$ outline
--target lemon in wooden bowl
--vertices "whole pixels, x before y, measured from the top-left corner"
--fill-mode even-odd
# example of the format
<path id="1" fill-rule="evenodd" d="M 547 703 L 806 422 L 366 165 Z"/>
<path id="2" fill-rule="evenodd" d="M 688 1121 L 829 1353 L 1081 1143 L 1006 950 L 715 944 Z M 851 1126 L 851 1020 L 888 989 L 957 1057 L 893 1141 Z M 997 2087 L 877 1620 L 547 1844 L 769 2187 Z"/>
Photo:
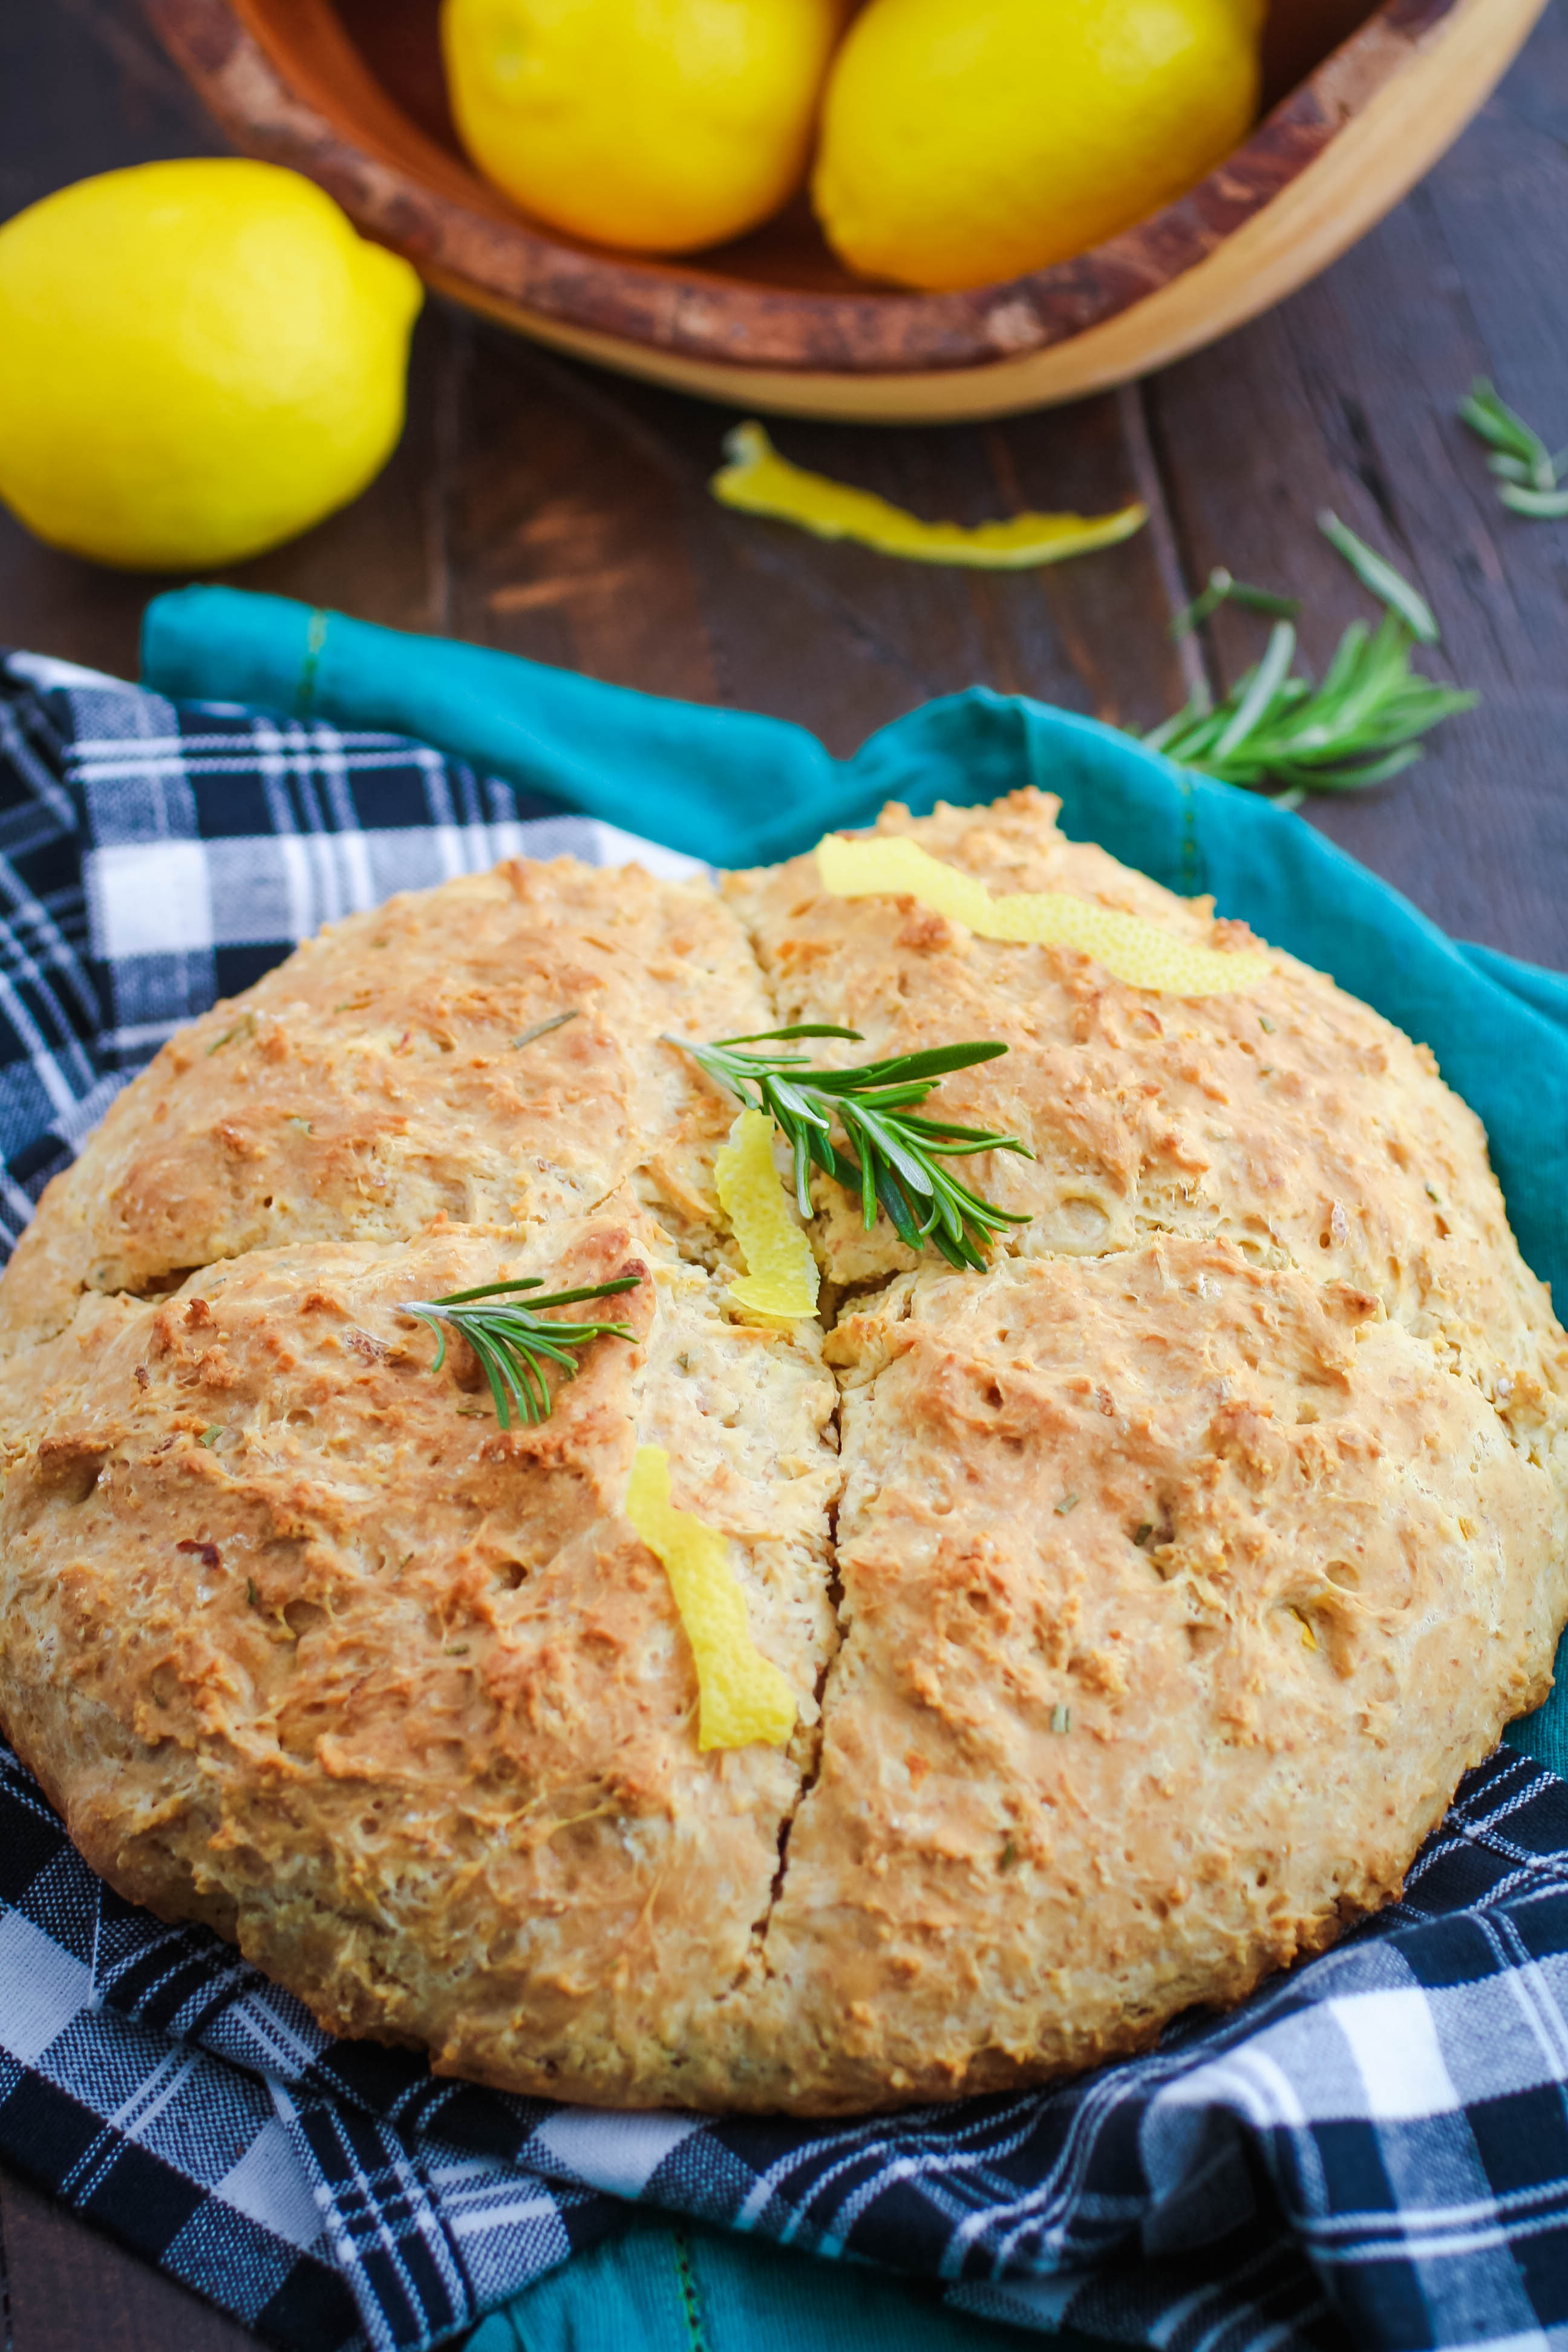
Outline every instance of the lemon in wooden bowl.
<path id="1" fill-rule="evenodd" d="M 491 182 L 538 219 L 593 242 L 655 254 L 689 251 L 739 236 L 775 213 L 803 179 L 824 75 L 842 18 L 841 0 L 445 0 L 440 32 L 454 118 L 468 156 Z"/>
<path id="2" fill-rule="evenodd" d="M 1258 107 L 1260 10 L 1252 0 L 871 0 L 851 27 L 830 77 L 813 190 L 818 216 L 839 257 L 855 271 L 920 289 L 959 289 L 1006 279 L 1084 252 L 1182 194 L 1242 142 Z"/>

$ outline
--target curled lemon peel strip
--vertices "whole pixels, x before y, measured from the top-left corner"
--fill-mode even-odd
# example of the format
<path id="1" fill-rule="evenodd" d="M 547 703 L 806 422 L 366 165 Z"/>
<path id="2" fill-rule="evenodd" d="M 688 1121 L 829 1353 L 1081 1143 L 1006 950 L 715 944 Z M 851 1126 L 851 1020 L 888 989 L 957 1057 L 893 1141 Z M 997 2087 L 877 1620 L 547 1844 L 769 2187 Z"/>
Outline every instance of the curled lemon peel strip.
<path id="1" fill-rule="evenodd" d="M 795 466 L 777 454 L 762 425 L 750 420 L 733 428 L 724 443 L 728 463 L 712 478 L 710 488 L 720 501 L 738 509 L 793 523 L 824 539 L 854 541 L 886 555 L 923 562 L 1001 570 L 1031 568 L 1110 546 L 1132 536 L 1147 520 L 1147 508 L 1138 501 L 1101 517 L 1030 512 L 973 527 L 926 522 L 875 494 Z"/>
<path id="2" fill-rule="evenodd" d="M 836 897 L 908 896 L 988 940 L 1078 948 L 1123 983 L 1152 992 L 1190 997 L 1242 992 L 1258 984 L 1271 970 L 1268 955 L 1252 950 L 1225 951 L 1180 940 L 1143 919 L 1064 893 L 1013 893 L 994 897 L 984 882 L 936 858 L 906 835 L 854 840 L 829 835 L 816 852 L 823 888 Z"/>
<path id="3" fill-rule="evenodd" d="M 634 1530 L 664 1566 L 696 1664 L 699 1687 L 699 1748 L 738 1748 L 755 1742 L 782 1747 L 788 1740 L 796 1718 L 796 1702 L 785 1676 L 757 1648 L 750 1633 L 744 1592 L 730 1564 L 726 1539 L 699 1518 L 672 1506 L 668 1455 L 662 1447 L 637 1447 L 624 1507 Z"/>
<path id="4" fill-rule="evenodd" d="M 728 1142 L 715 1156 L 717 1192 L 744 1258 L 747 1273 L 731 1283 L 727 1297 L 734 1305 L 752 1313 L 782 1320 L 797 1320 L 816 1314 L 818 1296 L 818 1270 L 805 1234 L 790 1216 L 773 1156 L 773 1122 L 767 1112 L 754 1108 L 742 1110 L 731 1127 Z"/>

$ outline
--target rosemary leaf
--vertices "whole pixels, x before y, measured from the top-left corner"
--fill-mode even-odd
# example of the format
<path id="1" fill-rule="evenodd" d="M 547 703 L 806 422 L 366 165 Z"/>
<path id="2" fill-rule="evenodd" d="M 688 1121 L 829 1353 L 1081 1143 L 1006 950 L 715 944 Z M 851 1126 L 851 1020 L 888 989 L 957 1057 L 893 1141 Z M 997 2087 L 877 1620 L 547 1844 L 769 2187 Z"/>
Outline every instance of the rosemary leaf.
<path id="1" fill-rule="evenodd" d="M 237 1038 L 248 1038 L 255 1035 L 257 1024 L 254 1011 L 246 1013 L 208 1045 L 206 1052 L 209 1058 L 219 1050 Z"/>
<path id="2" fill-rule="evenodd" d="M 546 1361 L 555 1362 L 572 1379 L 580 1368 L 572 1351 L 604 1335 L 635 1343 L 636 1333 L 625 1325 L 607 1321 L 562 1322 L 546 1319 L 542 1310 L 609 1297 L 636 1288 L 642 1276 L 630 1275 L 605 1282 L 523 1300 L 517 1295 L 542 1289 L 542 1277 L 504 1280 L 426 1301 L 405 1303 L 402 1311 L 427 1324 L 439 1340 L 431 1370 L 438 1372 L 445 1361 L 448 1328 L 458 1330 L 468 1341 L 488 1379 L 501 1429 L 510 1428 L 513 1408 L 523 1423 L 536 1424 L 550 1417 L 553 1402 L 545 1374 Z"/>
<path id="3" fill-rule="evenodd" d="M 1549 490 L 1504 483 L 1497 492 L 1500 501 L 1512 511 L 1534 519 L 1560 519 L 1568 516 L 1568 487 Z"/>
<path id="4" fill-rule="evenodd" d="M 1458 416 L 1489 447 L 1488 468 L 1499 478 L 1499 500 L 1515 513 L 1533 519 L 1561 519 L 1568 515 L 1568 486 L 1562 478 L 1568 470 L 1568 448 L 1552 454 L 1531 426 L 1500 398 L 1488 379 L 1477 378 L 1468 394 L 1458 404 Z"/>
<path id="5" fill-rule="evenodd" d="M 1477 377 L 1468 394 L 1457 404 L 1459 419 L 1500 457 L 1521 470 L 1511 478 L 1526 481 L 1538 489 L 1550 490 L 1555 484 L 1555 464 L 1541 437 L 1518 413 L 1503 402 L 1489 380 Z"/>
<path id="6" fill-rule="evenodd" d="M 1440 634 L 1436 619 L 1428 603 L 1408 581 L 1330 510 L 1324 509 L 1318 518 L 1320 528 L 1363 586 L 1405 622 L 1414 638 L 1431 646 L 1439 642 Z"/>
<path id="7" fill-rule="evenodd" d="M 1229 602 L 1253 611 L 1279 618 L 1294 618 L 1300 610 L 1300 601 L 1237 580 L 1225 566 L 1216 566 L 1211 571 L 1205 587 L 1170 624 L 1169 634 L 1173 640 L 1180 640 L 1208 621 L 1223 604 Z"/>
<path id="8" fill-rule="evenodd" d="M 513 1049 L 522 1048 L 565 1025 L 582 1016 L 576 1007 L 541 1021 L 511 1038 L 510 1045 Z"/>
<path id="9" fill-rule="evenodd" d="M 984 1269 L 991 1241 L 1005 1225 L 1027 1223 L 1027 1216 L 1006 1212 L 959 1181 L 943 1162 L 994 1150 L 1033 1156 L 1012 1136 L 916 1116 L 942 1076 L 996 1058 L 1009 1049 L 995 1041 L 952 1045 L 840 1069 L 813 1067 L 802 1055 L 776 1050 L 802 1038 L 825 1037 L 861 1043 L 860 1032 L 827 1024 L 797 1025 L 702 1045 L 669 1035 L 665 1041 L 690 1055 L 711 1080 L 749 1108 L 761 1108 L 771 1117 L 792 1150 L 797 1204 L 804 1218 L 811 1217 L 810 1176 L 814 1165 L 858 1199 L 868 1230 L 881 1209 L 905 1244 L 918 1252 L 930 1239 L 953 1266 Z M 851 1150 L 846 1153 L 832 1138 L 836 1120 Z"/>
<path id="10" fill-rule="evenodd" d="M 1273 628 L 1265 656 L 1246 682 L 1235 709 L 1215 744 L 1215 761 L 1223 763 L 1249 737 L 1266 713 L 1275 704 L 1289 678 L 1296 646 L 1296 631 L 1291 622 L 1280 621 Z"/>

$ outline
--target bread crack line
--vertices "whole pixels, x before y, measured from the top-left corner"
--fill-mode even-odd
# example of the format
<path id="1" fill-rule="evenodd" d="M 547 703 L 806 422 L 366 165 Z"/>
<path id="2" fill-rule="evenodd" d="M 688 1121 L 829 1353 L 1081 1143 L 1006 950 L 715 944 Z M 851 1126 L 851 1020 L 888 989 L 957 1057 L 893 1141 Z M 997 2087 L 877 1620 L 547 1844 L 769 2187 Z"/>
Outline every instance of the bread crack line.
<path id="1" fill-rule="evenodd" d="M 715 1191 L 746 1268 L 744 1276 L 729 1286 L 727 1304 L 782 1331 L 808 1319 L 823 1328 L 819 1271 L 806 1230 L 813 1210 L 797 1190 L 793 1205 L 773 1159 L 775 1134 L 793 1145 L 794 1139 L 777 1125 L 766 1095 L 725 1086 L 742 1106 L 715 1161 Z M 802 1760 L 793 1797 L 776 1822 L 777 1862 L 764 1907 L 752 1925 L 749 1949 L 728 1991 L 733 1996 L 755 1969 L 765 1969 L 770 1926 L 784 1895 L 794 1829 L 820 1777 L 847 1639 L 838 1571 L 837 1522 L 844 1485 L 841 1443 L 845 1383 L 834 1367 L 827 1366 L 834 1399 L 828 1428 L 839 1464 L 839 1479 L 827 1507 L 826 1596 L 832 1617 L 832 1640 L 817 1672 L 815 1693 L 816 1719 L 811 1752 Z M 775 1022 L 779 1013 L 773 981 L 749 926 L 746 944 Z M 803 1315 L 796 1303 L 809 1290 L 811 1303 Z M 670 1039 L 681 1051 L 691 1051 L 687 1040 Z"/>

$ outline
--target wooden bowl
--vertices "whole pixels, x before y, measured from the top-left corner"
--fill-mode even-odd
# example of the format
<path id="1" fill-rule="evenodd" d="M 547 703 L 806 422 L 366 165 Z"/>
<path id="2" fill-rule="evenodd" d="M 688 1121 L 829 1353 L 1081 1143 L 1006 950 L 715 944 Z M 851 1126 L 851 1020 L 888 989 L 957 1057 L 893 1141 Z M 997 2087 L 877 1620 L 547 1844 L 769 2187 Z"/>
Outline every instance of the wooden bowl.
<path id="1" fill-rule="evenodd" d="M 475 173 L 460 152 L 447 110 L 437 38 L 437 0 L 144 0 L 163 42 L 238 147 L 307 173 L 331 191 L 363 231 L 408 256 L 434 287 L 534 338 L 621 370 L 750 409 L 867 420 L 932 421 L 1000 415 L 1072 398 L 1142 373 L 1215 338 L 1301 285 L 1380 218 L 1438 157 L 1494 87 L 1547 3 L 1543 0 L 1273 0 L 1266 57 L 1268 110 L 1249 140 L 1188 195 L 1083 256 L 1008 282 L 959 294 L 917 294 L 854 281 L 833 260 L 801 199 L 785 216 L 740 243 L 665 263 L 593 247 L 531 222 Z"/>

